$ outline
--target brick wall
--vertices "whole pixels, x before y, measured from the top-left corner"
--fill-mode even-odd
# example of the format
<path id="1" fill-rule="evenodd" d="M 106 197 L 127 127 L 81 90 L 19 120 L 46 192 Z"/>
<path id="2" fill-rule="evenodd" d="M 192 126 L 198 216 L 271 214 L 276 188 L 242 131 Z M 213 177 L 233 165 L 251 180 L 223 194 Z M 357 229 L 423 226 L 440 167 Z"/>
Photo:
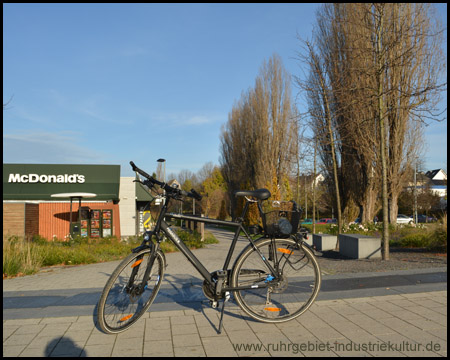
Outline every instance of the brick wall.
<path id="1" fill-rule="evenodd" d="M 22 237 L 25 235 L 25 226 L 24 222 L 25 216 L 25 203 L 3 203 L 3 236 L 6 237 L 13 235 L 16 235 Z"/>
<path id="2" fill-rule="evenodd" d="M 14 235 L 21 237 L 31 237 L 38 234 L 46 239 L 51 240 L 54 236 L 62 241 L 69 232 L 70 216 L 70 203 L 44 203 L 39 204 L 29 203 L 3 203 L 3 234 L 4 238 Z M 121 235 L 120 226 L 119 204 L 103 203 L 82 203 L 82 207 L 87 207 L 91 209 L 97 209 L 101 210 L 108 209 L 113 209 L 113 225 L 112 234 L 120 238 Z M 73 217 L 73 221 L 77 220 L 78 204 L 74 202 L 72 207 Z"/>
<path id="3" fill-rule="evenodd" d="M 48 240 L 52 240 L 54 236 L 62 241 L 69 232 L 70 220 L 70 203 L 46 203 L 44 202 L 39 204 L 39 234 Z M 81 207 L 84 208 L 104 210 L 105 209 L 113 209 L 113 229 L 112 233 L 119 238 L 121 237 L 120 224 L 119 204 L 106 203 L 82 202 Z M 74 201 L 72 207 L 72 220 L 75 221 L 78 216 L 78 202 Z"/>

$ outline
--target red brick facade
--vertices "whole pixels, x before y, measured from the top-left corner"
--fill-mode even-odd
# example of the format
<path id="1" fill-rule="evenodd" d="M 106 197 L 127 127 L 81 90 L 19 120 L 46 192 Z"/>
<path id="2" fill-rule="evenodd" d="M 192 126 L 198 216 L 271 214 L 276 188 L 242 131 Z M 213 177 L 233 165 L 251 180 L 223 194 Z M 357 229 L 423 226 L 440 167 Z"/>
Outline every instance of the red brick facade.
<path id="1" fill-rule="evenodd" d="M 29 203 L 3 203 L 3 236 L 8 237 L 12 235 L 31 238 L 34 235 L 39 235 L 49 240 L 56 238 L 62 241 L 69 232 L 70 222 L 70 203 L 62 203 L 44 202 L 39 204 Z M 102 210 L 113 209 L 112 235 L 120 239 L 120 223 L 119 204 L 100 202 L 96 203 L 92 202 L 86 203 L 82 202 L 80 207 L 85 208 Z M 78 202 L 72 203 L 72 221 L 77 220 L 78 214 Z"/>

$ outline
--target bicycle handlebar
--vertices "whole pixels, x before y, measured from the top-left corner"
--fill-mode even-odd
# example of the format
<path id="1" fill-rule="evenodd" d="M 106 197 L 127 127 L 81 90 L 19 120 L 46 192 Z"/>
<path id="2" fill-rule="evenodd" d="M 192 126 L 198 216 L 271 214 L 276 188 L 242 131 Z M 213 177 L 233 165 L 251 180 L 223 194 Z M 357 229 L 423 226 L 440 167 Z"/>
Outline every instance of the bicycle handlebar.
<path id="1" fill-rule="evenodd" d="M 143 170 L 139 168 L 135 165 L 133 161 L 130 161 L 130 164 L 133 170 L 134 171 L 140 174 L 145 177 L 149 181 L 154 184 L 158 185 L 169 194 L 179 195 L 191 197 L 199 201 L 202 199 L 202 196 L 199 194 L 193 189 L 192 188 L 190 192 L 187 192 L 181 189 L 174 188 L 163 182 L 161 182 L 155 179 Z"/>

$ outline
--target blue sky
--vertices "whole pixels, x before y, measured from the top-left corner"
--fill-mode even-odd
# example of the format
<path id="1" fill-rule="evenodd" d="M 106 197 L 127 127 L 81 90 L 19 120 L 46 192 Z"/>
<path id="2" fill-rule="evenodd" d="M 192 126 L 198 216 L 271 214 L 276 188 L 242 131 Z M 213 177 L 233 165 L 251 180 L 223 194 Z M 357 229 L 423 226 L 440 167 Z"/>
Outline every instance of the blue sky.
<path id="1" fill-rule="evenodd" d="M 240 98 L 242 92 L 253 86 L 261 64 L 275 53 L 281 56 L 285 67 L 292 75 L 300 76 L 302 72 L 295 54 L 301 50 L 297 35 L 310 39 L 318 4 L 3 4 L 3 103 L 12 100 L 3 114 L 3 163 L 120 164 L 122 176 L 131 176 L 130 160 L 150 172 L 155 170 L 157 158 L 166 158 L 166 173 L 177 173 L 184 168 L 196 172 L 207 162 L 219 163 L 221 126 L 225 124 L 234 102 Z M 427 151 L 424 157 L 426 169 L 447 168 L 447 121 L 426 127 Z M 446 28 L 446 5 L 440 5 L 439 10 Z M 293 97 L 299 90 L 293 85 Z M 306 110 L 299 105 L 300 112 Z"/>

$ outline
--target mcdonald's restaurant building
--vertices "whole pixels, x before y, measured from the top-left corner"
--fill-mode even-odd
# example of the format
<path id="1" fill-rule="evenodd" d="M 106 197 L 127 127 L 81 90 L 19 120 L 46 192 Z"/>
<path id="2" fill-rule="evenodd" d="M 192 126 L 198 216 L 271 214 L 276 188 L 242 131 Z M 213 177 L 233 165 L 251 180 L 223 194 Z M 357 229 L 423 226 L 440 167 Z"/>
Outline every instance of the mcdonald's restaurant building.
<path id="1" fill-rule="evenodd" d="M 3 164 L 3 238 L 15 235 L 28 238 L 38 235 L 48 240 L 57 239 L 62 240 L 67 239 L 68 235 L 96 238 L 114 236 L 118 238 L 137 235 L 143 232 L 144 217 L 149 203 L 153 198 L 141 184 L 134 182 L 135 177 L 120 177 L 120 165 L 80 165 L 58 164 Z"/>

